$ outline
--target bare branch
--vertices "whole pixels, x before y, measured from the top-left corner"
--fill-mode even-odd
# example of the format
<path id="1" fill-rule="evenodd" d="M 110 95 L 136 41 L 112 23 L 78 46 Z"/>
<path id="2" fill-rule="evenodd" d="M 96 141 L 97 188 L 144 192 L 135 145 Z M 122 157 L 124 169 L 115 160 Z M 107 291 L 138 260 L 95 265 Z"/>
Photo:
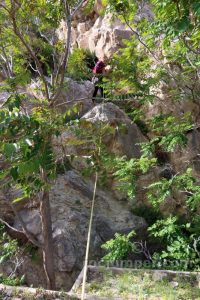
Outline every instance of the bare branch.
<path id="1" fill-rule="evenodd" d="M 16 274 L 17 269 L 21 266 L 24 261 L 24 258 L 18 259 L 17 255 L 16 257 L 15 255 L 15 261 L 13 262 L 13 260 L 11 261 L 13 264 L 14 262 L 15 267 L 14 268 L 8 277 L 11 278 Z"/>
<path id="2" fill-rule="evenodd" d="M 73 12 L 71 14 L 71 18 L 75 17 L 74 16 L 81 7 L 82 5 L 85 1 L 86 0 L 80 0 Z"/>
<path id="3" fill-rule="evenodd" d="M 182 38 L 185 45 L 190 51 L 197 55 L 200 55 L 200 50 L 196 49 L 193 49 L 188 43 L 186 39 L 187 38 L 183 36 Z"/>
<path id="4" fill-rule="evenodd" d="M 143 253 L 148 260 L 153 261 L 152 258 L 152 257 L 149 250 L 147 246 L 147 242 L 146 241 L 142 241 L 138 242 L 135 242 L 132 244 L 137 245 L 141 248 L 136 250 L 142 251 L 140 252 Z"/>
<path id="5" fill-rule="evenodd" d="M 38 70 L 33 67 L 31 63 L 29 63 L 30 68 L 36 73 L 39 73 Z"/>
<path id="6" fill-rule="evenodd" d="M 64 5 L 65 19 L 67 26 L 67 36 L 65 44 L 64 55 L 60 66 L 57 71 L 56 80 L 57 82 L 59 75 L 60 77 L 60 79 L 59 86 L 56 92 L 53 96 L 51 100 L 50 106 L 53 105 L 59 96 L 63 87 L 64 79 L 68 61 L 69 56 L 70 52 L 71 38 L 71 25 L 72 19 L 81 7 L 85 1 L 86 0 L 80 0 L 79 2 L 72 13 L 70 12 L 70 8 L 68 3 L 67 0 L 64 0 L 63 3 Z"/>
<path id="7" fill-rule="evenodd" d="M 6 194 L 6 198 L 10 199 L 9 200 L 9 204 L 16 217 L 17 217 L 23 229 L 24 230 L 20 233 L 24 233 L 29 241 L 33 243 L 33 244 L 39 248 L 41 248 L 43 247 L 41 243 L 37 240 L 36 239 L 33 234 L 29 232 L 24 221 L 23 220 L 21 216 L 17 210 L 15 206 L 12 202 L 11 196 L 8 191 Z M 11 225 L 7 224 L 6 224 L 8 227 Z M 5 191 L 2 192 L 5 194 Z M 17 231 L 19 232 L 18 229 Z M 5 221 L 3 222 L 5 223 Z"/>
<path id="8" fill-rule="evenodd" d="M 129 23 L 126 18 L 126 16 L 122 15 L 122 16 L 124 19 L 125 23 L 134 34 L 137 38 L 138 40 L 145 48 L 151 55 L 153 59 L 163 67 L 169 76 L 173 79 L 176 84 L 178 89 L 180 92 L 183 91 L 185 95 L 185 93 L 178 83 L 176 78 L 166 65 L 159 59 L 156 56 L 151 50 L 148 46 L 142 39 L 139 33 L 135 30 L 132 27 Z"/>
<path id="9" fill-rule="evenodd" d="M 65 73 L 68 60 L 70 52 L 71 38 L 71 19 L 70 8 L 66 0 L 64 0 L 65 17 L 67 25 L 67 38 L 65 43 L 64 56 L 61 64 L 57 71 L 56 80 L 57 81 L 59 75 L 60 75 L 60 79 L 59 86 L 56 92 L 53 96 L 51 100 L 50 106 L 52 105 L 59 96 L 61 92 L 63 86 Z"/>
<path id="10" fill-rule="evenodd" d="M 16 233 L 24 234 L 24 231 L 19 230 L 12 226 L 7 222 L 1 218 L 0 217 L 0 222 L 7 226 L 7 227 L 13 231 L 18 232 Z"/>
<path id="11" fill-rule="evenodd" d="M 9 59 L 6 52 L 5 47 L 1 46 L 3 47 L 1 47 L 3 55 L 0 55 L 4 62 L 5 62 L 7 70 L 8 70 L 9 77 L 12 78 L 14 75 L 12 66 L 13 62 L 12 64 L 13 59 L 11 55 L 10 56 L 10 61 Z"/>
<path id="12" fill-rule="evenodd" d="M 133 33 L 134 33 L 139 41 L 148 51 L 156 61 L 160 63 L 160 62 L 154 54 L 150 49 L 143 41 L 140 36 L 138 32 L 132 28 L 132 27 L 129 23 L 126 18 L 126 16 L 123 16 L 124 20 L 126 24 L 132 32 Z"/>
<path id="13" fill-rule="evenodd" d="M 197 252 L 198 257 L 200 257 L 200 252 L 197 248 L 198 244 L 200 241 L 200 237 L 196 238 L 198 239 L 194 239 L 193 247 L 194 247 L 196 254 Z"/>
<path id="14" fill-rule="evenodd" d="M 4 4 L 0 4 L 0 8 L 1 6 L 6 12 L 10 13 L 10 12 L 6 6 Z"/>
<path id="15" fill-rule="evenodd" d="M 33 234 L 29 232 L 24 221 L 21 216 L 18 212 L 17 209 L 16 209 L 14 204 L 11 201 L 9 202 L 12 209 L 15 215 L 18 219 L 20 223 L 22 226 L 24 234 L 25 234 L 29 241 L 33 243 L 33 244 L 39 248 L 43 248 L 43 245 L 37 240 L 36 239 Z"/>
<path id="16" fill-rule="evenodd" d="M 23 36 L 18 27 L 16 19 L 16 8 L 14 4 L 12 2 L 12 8 L 10 13 L 10 17 L 12 21 L 13 29 L 13 30 L 16 35 L 21 41 L 23 45 L 24 45 L 28 52 L 31 56 L 35 62 L 38 72 L 43 83 L 45 88 L 45 92 L 47 100 L 50 101 L 49 91 L 48 88 L 48 84 L 44 76 L 41 64 L 35 53 L 31 47 L 26 41 Z"/>

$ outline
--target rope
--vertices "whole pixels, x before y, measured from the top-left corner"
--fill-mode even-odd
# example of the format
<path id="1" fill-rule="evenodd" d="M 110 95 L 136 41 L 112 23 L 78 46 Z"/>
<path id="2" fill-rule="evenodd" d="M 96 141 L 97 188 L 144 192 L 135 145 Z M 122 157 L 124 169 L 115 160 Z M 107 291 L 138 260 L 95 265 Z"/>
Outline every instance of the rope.
<path id="1" fill-rule="evenodd" d="M 112 101 L 114 102 L 117 101 L 127 101 L 132 99 L 136 100 L 142 96 L 142 94 L 138 94 L 130 93 L 128 94 L 124 94 L 116 96 L 109 97 L 109 95 L 106 99 L 106 97 L 96 97 L 92 99 L 96 100 L 108 102 L 107 101 L 113 102 Z"/>
<path id="2" fill-rule="evenodd" d="M 95 178 L 93 194 L 91 211 L 90 216 L 88 232 L 87 241 L 86 251 L 85 258 L 83 275 L 82 292 L 81 296 L 81 300 L 84 300 L 85 298 L 85 290 L 87 277 L 88 263 L 89 252 L 91 237 L 92 225 L 94 212 L 94 208 L 96 195 L 98 178 L 98 173 L 96 170 L 95 174 Z M 102 136 L 100 132 L 100 137 L 99 144 L 98 153 L 99 157 L 101 153 L 101 146 L 100 146 L 102 143 Z M 103 101 L 102 112 L 103 114 L 104 110 L 105 99 Z"/>
<path id="3" fill-rule="evenodd" d="M 91 234 L 92 226 L 93 216 L 95 201 L 97 186 L 98 177 L 98 173 L 96 171 L 95 178 L 94 188 L 93 195 L 92 204 L 90 216 L 89 226 L 87 240 L 86 253 L 85 258 L 84 269 L 83 278 L 82 291 L 81 300 L 84 300 L 85 298 L 85 290 L 87 275 L 88 264 L 89 250 L 90 246 Z"/>

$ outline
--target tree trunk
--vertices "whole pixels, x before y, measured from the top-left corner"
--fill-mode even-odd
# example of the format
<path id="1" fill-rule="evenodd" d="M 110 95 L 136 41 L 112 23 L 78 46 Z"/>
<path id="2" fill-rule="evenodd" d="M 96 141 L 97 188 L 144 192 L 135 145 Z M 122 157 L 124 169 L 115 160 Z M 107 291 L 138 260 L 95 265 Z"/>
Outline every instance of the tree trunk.
<path id="1" fill-rule="evenodd" d="M 40 209 L 42 222 L 42 232 L 44 241 L 43 250 L 43 264 L 46 275 L 47 281 L 47 288 L 51 290 L 55 290 L 56 286 L 55 281 L 54 258 L 53 253 L 54 252 L 52 232 L 52 226 L 51 215 L 49 197 L 49 191 L 44 191 L 43 194 L 40 205 Z"/>

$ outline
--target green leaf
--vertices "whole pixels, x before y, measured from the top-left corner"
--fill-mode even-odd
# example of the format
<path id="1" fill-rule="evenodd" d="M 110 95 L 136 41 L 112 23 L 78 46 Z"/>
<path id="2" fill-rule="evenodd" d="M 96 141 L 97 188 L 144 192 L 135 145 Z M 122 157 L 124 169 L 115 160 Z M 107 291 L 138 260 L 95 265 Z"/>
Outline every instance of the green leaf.
<path id="1" fill-rule="evenodd" d="M 4 148 L 3 150 L 4 154 L 7 158 L 11 158 L 16 151 L 17 149 L 17 145 L 14 143 L 6 143 L 4 144 Z"/>
<path id="2" fill-rule="evenodd" d="M 181 20 L 176 23 L 176 29 L 177 29 L 179 33 L 184 32 L 189 28 L 190 22 L 189 18 L 185 16 L 181 19 Z"/>
<path id="3" fill-rule="evenodd" d="M 34 160 L 29 160 L 31 161 L 24 162 L 18 165 L 18 172 L 20 176 L 24 176 L 30 174 L 37 173 L 39 170 L 39 159 L 38 161 L 36 157 Z"/>
<path id="4" fill-rule="evenodd" d="M 194 3 L 193 3 L 192 7 L 193 5 L 193 8 L 195 15 L 200 17 L 200 5 L 199 1 Z"/>
<path id="5" fill-rule="evenodd" d="M 10 172 L 10 170 L 8 169 L 6 170 L 1 170 L 0 173 L 0 179 L 4 179 Z"/>
<path id="6" fill-rule="evenodd" d="M 10 171 L 10 174 L 14 180 L 17 180 L 19 178 L 18 167 L 12 167 Z"/>
<path id="7" fill-rule="evenodd" d="M 16 203 L 17 203 L 25 199 L 27 196 L 21 196 L 23 197 L 19 197 L 15 199 L 11 202 Z"/>

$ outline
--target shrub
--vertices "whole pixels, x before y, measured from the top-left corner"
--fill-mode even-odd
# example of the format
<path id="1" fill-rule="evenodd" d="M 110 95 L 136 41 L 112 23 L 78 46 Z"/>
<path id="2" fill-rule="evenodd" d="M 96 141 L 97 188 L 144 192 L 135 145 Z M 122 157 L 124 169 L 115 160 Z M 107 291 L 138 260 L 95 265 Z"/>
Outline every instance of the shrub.
<path id="1" fill-rule="evenodd" d="M 195 232 L 195 223 L 183 223 L 176 217 L 171 216 L 166 219 L 159 220 L 148 229 L 151 235 L 159 239 L 165 245 L 165 249 L 159 253 L 154 253 L 153 258 L 153 265 L 157 268 L 159 267 L 164 268 L 167 263 L 166 268 L 181 270 L 199 270 L 200 266 L 200 249 L 199 236 Z"/>
<path id="2" fill-rule="evenodd" d="M 78 81 L 81 80 L 91 80 L 92 76 L 93 76 L 92 71 L 93 67 L 94 67 L 97 60 L 97 58 L 94 52 L 91 52 L 87 49 L 86 49 L 79 48 L 74 50 L 69 59 L 67 76 L 71 77 L 73 79 Z"/>
<path id="3" fill-rule="evenodd" d="M 13 286 L 20 285 L 22 284 L 24 280 L 24 276 L 20 277 L 17 276 L 17 272 L 18 268 L 23 261 L 22 259 L 19 259 L 20 254 L 20 250 L 18 244 L 16 240 L 9 237 L 9 236 L 6 232 L 4 226 L 0 224 L 0 263 L 1 265 L 5 263 L 9 264 L 10 268 L 9 267 L 10 273 L 11 274 L 0 274 L 0 283 Z"/>
<path id="4" fill-rule="evenodd" d="M 125 258 L 130 252 L 134 251 L 135 247 L 134 243 L 132 241 L 131 243 L 131 238 L 135 235 L 135 231 L 131 231 L 128 235 L 124 234 L 115 233 L 115 237 L 104 244 L 101 247 L 107 251 L 108 253 L 102 259 L 103 262 L 107 262 L 111 263 L 117 261 L 117 260 Z"/>
<path id="5" fill-rule="evenodd" d="M 143 203 L 135 207 L 134 207 L 131 209 L 132 213 L 138 216 L 142 217 L 147 221 L 148 225 L 151 225 L 156 222 L 157 219 L 162 217 L 162 215 L 159 210 L 157 210 L 153 207 L 144 203 Z"/>

